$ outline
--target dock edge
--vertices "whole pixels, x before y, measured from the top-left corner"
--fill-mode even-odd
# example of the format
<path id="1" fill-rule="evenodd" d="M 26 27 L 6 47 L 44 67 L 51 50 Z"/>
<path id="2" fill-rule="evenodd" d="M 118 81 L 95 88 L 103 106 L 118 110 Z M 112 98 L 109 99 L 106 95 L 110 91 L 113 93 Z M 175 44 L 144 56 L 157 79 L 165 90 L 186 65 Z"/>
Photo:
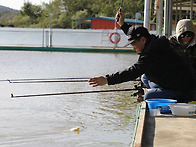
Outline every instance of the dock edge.
<path id="1" fill-rule="evenodd" d="M 142 145 L 142 140 L 144 127 L 146 115 L 146 102 L 144 101 L 139 104 L 137 114 L 138 112 L 136 119 L 135 131 L 133 132 L 135 132 L 133 136 L 132 142 L 130 146 L 131 147 L 141 147 Z"/>

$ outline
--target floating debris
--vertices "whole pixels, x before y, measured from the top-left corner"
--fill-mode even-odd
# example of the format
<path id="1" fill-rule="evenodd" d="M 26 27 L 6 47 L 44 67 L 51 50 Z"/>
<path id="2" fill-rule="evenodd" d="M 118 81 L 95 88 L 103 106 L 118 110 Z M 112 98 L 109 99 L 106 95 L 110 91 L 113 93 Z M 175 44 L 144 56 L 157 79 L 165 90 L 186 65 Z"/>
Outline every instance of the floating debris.
<path id="1" fill-rule="evenodd" d="M 80 127 L 78 126 L 73 128 L 72 128 L 68 130 L 63 130 L 61 131 L 72 132 L 77 132 L 75 133 L 79 134 Z"/>

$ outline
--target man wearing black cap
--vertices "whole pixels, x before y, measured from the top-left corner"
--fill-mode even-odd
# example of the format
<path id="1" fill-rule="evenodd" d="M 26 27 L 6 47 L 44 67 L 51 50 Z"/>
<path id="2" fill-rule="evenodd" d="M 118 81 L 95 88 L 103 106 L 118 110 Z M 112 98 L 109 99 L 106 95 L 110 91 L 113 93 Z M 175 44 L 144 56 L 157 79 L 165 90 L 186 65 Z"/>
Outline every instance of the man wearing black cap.
<path id="1" fill-rule="evenodd" d="M 89 84 L 94 87 L 104 85 L 106 84 L 111 85 L 117 84 L 129 81 L 134 80 L 144 74 L 145 74 L 147 78 L 150 82 L 149 83 L 151 90 L 145 94 L 144 99 L 159 98 L 172 98 L 178 100 L 178 102 L 187 102 L 193 100 L 192 94 L 194 90 L 195 86 L 196 80 L 192 71 L 191 67 L 186 64 L 179 55 L 175 53 L 171 47 L 170 47 L 168 39 L 164 37 L 159 37 L 154 35 L 150 35 L 147 29 L 143 27 L 139 26 L 132 26 L 124 23 L 124 16 L 122 12 L 118 12 L 116 16 L 119 20 L 118 23 L 123 31 L 128 37 L 128 41 L 127 45 L 131 44 L 136 52 L 140 55 L 138 61 L 133 65 L 127 69 L 123 71 L 108 75 L 95 77 L 89 79 Z"/>

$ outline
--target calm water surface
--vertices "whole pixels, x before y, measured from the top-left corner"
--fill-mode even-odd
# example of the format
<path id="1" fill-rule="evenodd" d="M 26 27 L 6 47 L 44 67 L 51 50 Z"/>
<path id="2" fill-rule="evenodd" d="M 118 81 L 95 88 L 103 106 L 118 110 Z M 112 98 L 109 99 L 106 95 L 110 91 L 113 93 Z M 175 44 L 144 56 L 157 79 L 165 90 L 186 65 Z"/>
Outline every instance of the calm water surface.
<path id="1" fill-rule="evenodd" d="M 106 86 L 93 88 L 86 83 L 47 83 L 25 84 L 12 84 L 1 81 L 0 84 L 0 133 L 0 146 L 7 147 L 75 147 L 76 146 L 93 147 L 97 146 L 102 147 L 125 147 L 129 146 L 132 140 L 132 136 L 134 131 L 137 104 L 133 103 L 136 98 L 130 96 L 131 92 L 98 93 L 92 94 L 68 95 L 27 98 L 10 99 L 11 92 L 16 95 L 48 93 L 80 91 L 122 88 L 133 88 L 133 82 L 129 82 L 113 86 Z M 135 62 L 138 57 L 136 54 L 112 54 L 90 53 L 72 53 L 46 52 L 0 51 L 0 79 L 41 78 L 77 77 L 90 77 L 114 72 L 118 70 L 122 70 Z M 72 132 L 62 131 L 70 129 L 80 125 L 80 130 L 79 134 Z"/>

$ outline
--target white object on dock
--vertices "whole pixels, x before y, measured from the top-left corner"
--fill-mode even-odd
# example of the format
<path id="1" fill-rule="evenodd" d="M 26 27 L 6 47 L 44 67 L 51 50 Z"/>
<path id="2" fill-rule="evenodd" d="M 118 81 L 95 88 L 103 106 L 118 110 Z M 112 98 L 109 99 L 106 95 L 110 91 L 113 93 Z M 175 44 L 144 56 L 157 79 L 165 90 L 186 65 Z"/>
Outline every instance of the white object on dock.
<path id="1" fill-rule="evenodd" d="M 171 110 L 173 115 L 178 116 L 194 116 L 196 111 L 196 105 L 194 104 L 179 103 L 175 103 L 177 104 L 169 104 L 169 106 Z"/>

